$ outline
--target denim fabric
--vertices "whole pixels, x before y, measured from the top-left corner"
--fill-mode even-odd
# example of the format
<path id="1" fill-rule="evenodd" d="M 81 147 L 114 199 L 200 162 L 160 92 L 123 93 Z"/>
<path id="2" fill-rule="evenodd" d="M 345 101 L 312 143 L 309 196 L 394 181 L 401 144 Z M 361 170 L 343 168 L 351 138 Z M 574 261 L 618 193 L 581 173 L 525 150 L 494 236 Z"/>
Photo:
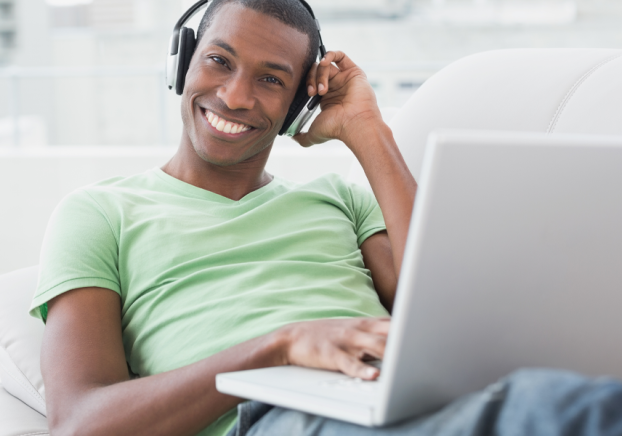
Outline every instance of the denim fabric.
<path id="1" fill-rule="evenodd" d="M 405 435 L 422 436 L 559 436 L 622 436 L 622 382 L 606 378 L 590 379 L 571 372 L 550 370 L 530 369 L 517 372 L 482 391 L 459 399 L 433 414 L 381 428 L 369 428 L 278 407 L 273 407 L 255 402 L 240 404 L 238 425 L 230 432 L 229 436 L 397 436 Z"/>

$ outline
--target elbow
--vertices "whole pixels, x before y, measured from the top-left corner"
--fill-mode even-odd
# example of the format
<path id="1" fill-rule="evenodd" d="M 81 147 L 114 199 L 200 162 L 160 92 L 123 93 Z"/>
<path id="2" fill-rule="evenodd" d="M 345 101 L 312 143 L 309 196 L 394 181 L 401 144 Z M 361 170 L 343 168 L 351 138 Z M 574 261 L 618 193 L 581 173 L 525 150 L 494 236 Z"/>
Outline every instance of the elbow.
<path id="1" fill-rule="evenodd" d="M 83 423 L 89 421 L 82 418 L 77 407 L 67 407 L 59 410 L 48 403 L 47 412 L 47 417 L 50 436 L 70 436 L 87 435 L 91 434 L 90 432 Z"/>
<path id="2" fill-rule="evenodd" d="M 84 432 L 80 432 L 76 429 L 79 427 L 72 422 L 76 419 L 72 419 L 72 416 L 59 417 L 58 414 L 53 414 L 48 413 L 48 420 L 49 432 L 50 436 L 76 436 L 79 434 L 85 434 Z"/>
<path id="3" fill-rule="evenodd" d="M 71 430 L 71 426 L 67 424 L 66 420 L 60 421 L 53 421 L 48 418 L 49 432 L 50 436 L 72 436 L 77 435 L 77 432 Z"/>

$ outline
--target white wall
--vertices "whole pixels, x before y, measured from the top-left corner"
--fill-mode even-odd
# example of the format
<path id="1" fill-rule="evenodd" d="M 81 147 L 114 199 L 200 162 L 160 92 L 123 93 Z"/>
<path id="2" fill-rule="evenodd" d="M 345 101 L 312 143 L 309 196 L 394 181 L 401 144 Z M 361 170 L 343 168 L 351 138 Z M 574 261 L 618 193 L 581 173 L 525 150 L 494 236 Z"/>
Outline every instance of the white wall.
<path id="1" fill-rule="evenodd" d="M 38 263 L 39 252 L 47 222 L 55 206 L 68 193 L 81 186 L 116 175 L 131 175 L 163 164 L 176 152 L 174 147 L 65 147 L 49 147 L 40 149 L 32 148 L 0 148 L 0 274 Z M 354 158 L 350 151 L 341 143 L 325 144 L 306 149 L 296 146 L 288 139 L 278 138 L 267 167 L 269 172 L 291 180 L 305 182 L 325 173 L 332 172 L 347 176 Z"/>

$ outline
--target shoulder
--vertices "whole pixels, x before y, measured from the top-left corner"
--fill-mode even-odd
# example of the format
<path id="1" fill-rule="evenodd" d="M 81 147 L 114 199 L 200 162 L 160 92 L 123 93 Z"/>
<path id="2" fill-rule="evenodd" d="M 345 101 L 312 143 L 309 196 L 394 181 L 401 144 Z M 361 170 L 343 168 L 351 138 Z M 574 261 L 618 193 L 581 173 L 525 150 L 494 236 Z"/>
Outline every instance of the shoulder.
<path id="1" fill-rule="evenodd" d="M 146 172 L 129 176 L 118 176 L 102 180 L 79 188 L 64 197 L 59 206 L 96 206 L 105 211 L 107 211 L 116 204 L 120 203 L 134 196 L 138 196 L 143 195 L 145 191 L 153 190 L 154 182 L 157 182 L 155 172 L 152 170 Z"/>
<path id="2" fill-rule="evenodd" d="M 327 173 L 316 178 L 308 182 L 295 184 L 295 187 L 299 189 L 309 189 L 327 193 L 334 193 L 343 196 L 351 196 L 353 192 L 357 195 L 373 195 L 369 190 L 355 183 L 350 182 L 340 175 L 335 173 Z"/>
<path id="3" fill-rule="evenodd" d="M 79 188 L 65 196 L 56 207 L 49 221 L 48 229 L 68 228 L 81 227 L 100 227 L 104 225 L 111 228 L 116 232 L 124 213 L 137 197 L 143 195 L 143 191 L 148 190 L 149 182 L 153 176 L 146 173 L 125 177 L 115 177 L 107 179 Z"/>
<path id="4" fill-rule="evenodd" d="M 295 203 L 299 207 L 307 210 L 314 207 L 322 207 L 328 205 L 338 208 L 344 213 L 353 221 L 358 221 L 358 217 L 367 215 L 370 210 L 379 207 L 373 194 L 363 187 L 349 182 L 341 176 L 333 173 L 329 173 L 316 178 L 308 182 L 291 184 L 287 189 L 287 196 L 283 199 L 290 210 Z"/>
<path id="5" fill-rule="evenodd" d="M 121 196 L 148 190 L 153 190 L 156 185 L 160 182 L 156 168 L 142 173 L 129 176 L 118 176 L 105 179 L 83 187 L 76 191 L 95 197 L 106 196 Z"/>
<path id="6" fill-rule="evenodd" d="M 330 173 L 321 176 L 307 184 L 308 187 L 322 193 L 339 199 L 344 202 L 351 204 L 375 202 L 375 198 L 372 192 L 364 187 L 355 183 L 350 182 L 340 175 L 334 173 Z"/>

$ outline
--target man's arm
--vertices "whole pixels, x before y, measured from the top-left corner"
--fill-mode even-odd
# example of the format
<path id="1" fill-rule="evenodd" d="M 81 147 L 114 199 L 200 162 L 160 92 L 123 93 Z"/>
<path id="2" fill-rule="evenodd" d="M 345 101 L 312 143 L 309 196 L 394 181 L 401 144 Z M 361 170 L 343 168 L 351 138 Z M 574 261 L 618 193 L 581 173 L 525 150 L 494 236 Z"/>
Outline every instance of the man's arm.
<path id="1" fill-rule="evenodd" d="M 41 360 L 50 429 L 53 435 L 193 435 L 206 427 L 242 400 L 219 393 L 215 388 L 215 375 L 224 372 L 290 364 L 294 364 L 338 370 L 355 377 L 370 379 L 377 377 L 378 371 L 358 360 L 363 354 L 383 357 L 389 323 L 386 319 L 323 320 L 292 324 L 267 335 L 250 340 L 188 366 L 153 376 L 130 380 L 122 343 L 120 298 L 115 292 L 100 288 L 82 288 L 62 294 L 48 302 L 48 314 Z"/>
<path id="2" fill-rule="evenodd" d="M 371 273 L 374 287 L 379 297 L 380 301 L 387 311 L 392 312 L 397 285 L 397 276 L 394 267 L 393 257 L 391 244 L 386 231 L 381 231 L 369 237 L 362 243 L 360 248 L 362 253 L 365 266 Z"/>
<path id="3" fill-rule="evenodd" d="M 122 343 L 120 297 L 112 291 L 99 288 L 83 288 L 66 293 L 50 301 L 42 357 L 42 370 L 45 383 L 50 426 L 54 434 L 116 435 L 195 434 L 240 402 L 239 399 L 218 393 L 215 388 L 215 373 L 283 364 L 278 351 L 282 346 L 277 335 L 261 337 L 189 366 L 170 372 L 130 381 Z"/>
<path id="4" fill-rule="evenodd" d="M 407 167 L 393 137 L 391 130 L 381 119 L 360 123 L 365 126 L 353 127 L 344 141 L 352 150 L 364 169 L 383 214 L 387 229 L 388 238 L 390 243 L 395 276 L 399 278 L 417 185 Z M 381 251 L 378 256 L 385 255 Z"/>
<path id="5" fill-rule="evenodd" d="M 354 64 L 342 51 L 327 52 L 324 59 L 313 67 L 307 79 L 309 95 L 319 94 L 324 96 L 321 102 L 322 111 L 310 127 L 308 132 L 298 135 L 294 138 L 303 146 L 308 146 L 332 139 L 338 139 L 344 142 L 353 152 L 363 168 L 382 211 L 387 228 L 387 235 L 380 234 L 377 239 L 388 238 L 388 241 L 371 243 L 373 247 L 366 249 L 362 245 L 366 266 L 375 273 L 371 266 L 392 264 L 395 275 L 392 281 L 396 282 L 400 272 L 417 185 L 402 156 L 393 137 L 391 129 L 383 122 L 376 100 L 375 95 L 363 71 Z M 391 259 L 387 260 L 388 253 L 383 249 L 388 242 L 390 246 Z M 375 275 L 387 273 L 379 270 Z"/>

